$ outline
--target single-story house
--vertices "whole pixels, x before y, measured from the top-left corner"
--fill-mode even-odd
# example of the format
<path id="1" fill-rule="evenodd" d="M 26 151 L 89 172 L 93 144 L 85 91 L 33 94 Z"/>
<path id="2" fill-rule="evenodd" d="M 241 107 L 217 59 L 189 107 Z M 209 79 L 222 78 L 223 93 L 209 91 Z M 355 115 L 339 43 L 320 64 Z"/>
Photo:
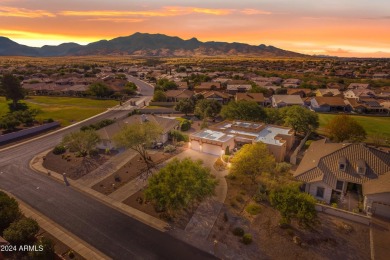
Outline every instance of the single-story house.
<path id="1" fill-rule="evenodd" d="M 253 88 L 252 87 L 250 84 L 237 84 L 239 85 L 228 84 L 227 87 L 226 91 L 230 94 L 235 95 L 237 93 L 245 93 Z"/>
<path id="2" fill-rule="evenodd" d="M 310 106 L 314 111 L 319 112 L 341 111 L 347 111 L 349 107 L 349 106 L 342 97 L 316 97 L 312 98 L 310 102 L 311 102 Z"/>
<path id="3" fill-rule="evenodd" d="M 224 104 L 228 103 L 230 99 L 230 96 L 227 94 L 222 92 L 216 91 L 206 91 L 208 92 L 203 92 L 201 93 L 205 99 L 214 100 L 218 101 L 219 103 Z"/>
<path id="4" fill-rule="evenodd" d="M 349 89 L 370 89 L 370 84 L 362 83 L 352 83 L 346 88 Z"/>
<path id="5" fill-rule="evenodd" d="M 385 204 L 390 201 L 390 192 L 383 199 L 382 195 L 375 197 L 372 195 L 384 193 L 390 189 L 386 182 L 390 178 L 387 176 L 390 171 L 390 154 L 368 146 L 364 144 L 354 143 L 330 143 L 325 139 L 313 142 L 306 151 L 302 160 L 294 174 L 295 179 L 304 182 L 303 189 L 319 200 L 330 203 L 332 198 L 341 198 L 346 194 L 348 186 L 354 188 L 357 193 L 363 188 L 363 194 L 370 195 L 373 200 L 369 202 L 370 196 L 366 198 L 366 206 L 365 210 L 369 211 L 369 206 L 374 201 L 380 201 Z M 378 184 L 387 186 L 384 189 Z M 380 180 L 385 179 L 385 181 Z"/>
<path id="6" fill-rule="evenodd" d="M 344 97 L 347 98 L 354 98 L 359 100 L 361 98 L 371 98 L 375 97 L 375 92 L 371 90 L 367 89 L 351 89 L 353 90 L 348 90 L 343 93 Z"/>
<path id="7" fill-rule="evenodd" d="M 210 128 L 190 135 L 190 147 L 191 149 L 219 156 L 224 154 L 227 146 L 229 149 L 238 148 L 245 144 L 249 144 L 257 142 L 262 142 L 266 144 L 269 150 L 274 156 L 277 162 L 284 161 L 286 154 L 293 146 L 295 139 L 294 131 L 291 128 L 244 121 L 225 121 L 209 127 Z"/>
<path id="8" fill-rule="evenodd" d="M 125 118 L 103 128 L 97 131 L 101 139 L 100 144 L 96 147 L 99 149 L 107 149 L 114 150 L 120 147 L 116 147 L 113 141 L 113 137 L 124 127 L 127 125 L 135 124 L 139 124 L 148 121 L 153 122 L 161 127 L 162 127 L 163 131 L 160 137 L 155 141 L 158 142 L 164 143 L 168 141 L 168 135 L 171 130 L 175 130 L 179 129 L 179 121 L 175 119 L 171 118 L 161 117 L 153 115 L 135 115 Z"/>
<path id="9" fill-rule="evenodd" d="M 220 90 L 222 89 L 221 84 L 220 82 L 200 82 L 202 83 L 194 88 L 195 92 L 199 93 L 199 92 L 215 90 Z"/>
<path id="10" fill-rule="evenodd" d="M 257 103 L 261 106 L 264 106 L 265 102 L 265 99 L 263 93 L 236 93 L 235 97 L 235 101 L 245 100 L 248 101 L 253 101 Z"/>
<path id="11" fill-rule="evenodd" d="M 298 88 L 288 88 L 287 91 L 287 95 L 298 95 L 302 98 L 303 98 L 310 94 L 311 92 L 312 94 L 312 90 L 308 89 Z"/>
<path id="12" fill-rule="evenodd" d="M 180 89 L 176 90 L 169 90 L 165 92 L 167 98 L 167 102 L 177 102 L 181 100 L 187 99 L 191 97 L 195 94 L 193 91 L 185 89 Z"/>
<path id="13" fill-rule="evenodd" d="M 288 106 L 298 105 L 303 106 L 304 104 L 304 103 L 302 99 L 299 95 L 273 95 L 271 99 L 272 101 L 272 107 L 278 108 Z"/>
<path id="14" fill-rule="evenodd" d="M 316 94 L 316 96 L 323 97 L 329 97 L 338 96 L 342 96 L 342 94 L 339 89 L 333 88 L 335 89 L 331 89 L 327 88 L 329 89 L 317 89 Z"/>

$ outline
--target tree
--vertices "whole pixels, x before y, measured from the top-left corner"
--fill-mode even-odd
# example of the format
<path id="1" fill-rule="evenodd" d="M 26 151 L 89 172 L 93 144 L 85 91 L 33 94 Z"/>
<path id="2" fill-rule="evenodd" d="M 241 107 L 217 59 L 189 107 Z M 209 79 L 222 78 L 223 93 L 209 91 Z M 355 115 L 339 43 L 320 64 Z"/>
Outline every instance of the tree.
<path id="1" fill-rule="evenodd" d="M 63 137 L 62 144 L 68 148 L 72 151 L 83 157 L 87 156 L 89 154 L 96 149 L 97 144 L 101 141 L 100 137 L 95 130 L 90 129 L 83 131 L 73 132 Z"/>
<path id="2" fill-rule="evenodd" d="M 188 99 L 182 99 L 176 104 L 175 109 L 177 111 L 179 111 L 183 113 L 187 116 L 189 113 L 193 113 L 195 108 L 194 103 L 192 100 Z"/>
<path id="3" fill-rule="evenodd" d="M 242 101 L 235 102 L 237 101 L 232 101 L 227 104 L 228 105 L 223 106 L 221 112 L 221 116 L 227 119 L 234 120 L 260 121 L 264 121 L 266 117 L 266 114 L 263 108 L 259 106 L 256 102 L 252 101 L 240 100 Z"/>
<path id="4" fill-rule="evenodd" d="M 128 95 L 134 95 L 137 91 L 138 88 L 137 88 L 136 84 L 132 82 L 128 82 L 124 87 L 123 92 L 124 93 Z"/>
<path id="5" fill-rule="evenodd" d="M 14 129 L 21 124 L 21 123 L 17 117 L 12 113 L 9 113 L 7 114 L 1 118 L 0 119 L 0 128 L 4 129 L 8 131 L 16 130 Z"/>
<path id="6" fill-rule="evenodd" d="M 145 197 L 153 202 L 156 208 L 161 210 L 165 210 L 169 213 L 188 207 L 196 201 L 200 201 L 209 196 L 213 195 L 218 181 L 210 174 L 210 169 L 202 166 L 202 161 L 193 161 L 189 158 L 186 158 L 181 161 L 176 158 L 170 162 L 156 174 L 151 177 L 148 182 L 148 186 L 145 191 Z"/>
<path id="7" fill-rule="evenodd" d="M 178 87 L 176 83 L 165 78 L 164 78 L 157 80 L 156 88 L 154 89 L 159 90 L 165 91 L 170 90 L 177 89 Z"/>
<path id="8" fill-rule="evenodd" d="M 165 102 L 167 99 L 167 97 L 164 91 L 160 90 L 155 90 L 153 97 L 153 101 L 160 102 Z"/>
<path id="9" fill-rule="evenodd" d="M 230 172 L 231 174 L 244 176 L 250 179 L 254 185 L 257 183 L 257 177 L 261 175 L 264 172 L 271 172 L 275 165 L 275 160 L 274 156 L 270 154 L 268 150 L 267 145 L 261 142 L 256 143 L 244 145 L 234 156 L 231 160 L 232 166 Z"/>
<path id="10" fill-rule="evenodd" d="M 113 94 L 113 92 L 110 87 L 109 88 L 106 84 L 99 82 L 98 82 L 91 84 L 89 87 L 89 92 L 93 95 L 97 97 L 107 97 Z"/>
<path id="11" fill-rule="evenodd" d="M 50 239 L 45 237 L 41 237 L 35 244 L 38 249 L 41 247 L 42 249 L 42 251 L 37 250 L 35 251 L 31 251 L 29 254 L 29 255 L 32 259 L 49 260 L 56 259 L 55 255 L 54 242 Z"/>
<path id="12" fill-rule="evenodd" d="M 278 188 L 271 191 L 270 195 L 270 199 L 271 205 L 277 209 L 281 214 L 283 219 L 288 223 L 290 223 L 292 218 L 296 218 L 300 223 L 309 226 L 315 223 L 317 217 L 317 213 L 315 207 L 316 200 L 309 194 L 300 192 L 298 184 L 289 184 Z"/>
<path id="13" fill-rule="evenodd" d="M 1 88 L 4 93 L 6 98 L 12 100 L 13 104 L 13 109 L 16 110 L 18 101 L 24 98 L 25 96 L 25 92 L 20 83 L 19 79 L 11 74 L 5 74 L 2 79 L 1 82 Z"/>
<path id="14" fill-rule="evenodd" d="M 363 127 L 354 119 L 350 116 L 344 115 L 337 115 L 328 123 L 327 128 L 329 132 L 329 135 L 332 140 L 336 142 L 342 142 L 346 141 L 353 142 L 361 142 L 365 140 L 367 136 L 367 134 Z"/>
<path id="15" fill-rule="evenodd" d="M 281 109 L 281 113 L 284 120 L 284 124 L 293 128 L 294 131 L 299 132 L 305 133 L 305 134 L 311 131 L 313 131 L 319 127 L 319 122 L 318 115 L 314 112 L 307 109 L 301 106 L 292 106 L 290 107 L 285 107 Z"/>
<path id="16" fill-rule="evenodd" d="M 23 218 L 21 219 L 16 221 L 12 223 L 11 224 L 8 228 L 4 230 L 3 235 L 4 237 L 10 244 L 15 245 L 31 245 L 34 240 L 35 236 L 38 232 L 39 230 L 39 226 L 37 222 L 33 219 L 29 218 Z"/>
<path id="17" fill-rule="evenodd" d="M 21 111 L 16 111 L 12 113 L 15 118 L 20 122 L 27 126 L 30 126 L 34 124 L 35 118 L 41 111 L 37 109 L 29 109 Z"/>
<path id="18" fill-rule="evenodd" d="M 0 235 L 4 229 L 5 229 L 13 222 L 21 216 L 21 213 L 19 209 L 17 201 L 13 198 L 9 197 L 6 193 L 0 191 Z"/>
<path id="19" fill-rule="evenodd" d="M 275 90 L 275 94 L 279 95 L 283 95 L 287 94 L 287 88 L 279 88 Z"/>
<path id="20" fill-rule="evenodd" d="M 199 101 L 198 101 L 195 107 L 195 109 L 194 114 L 200 118 L 205 119 L 205 118 L 210 117 L 214 118 L 218 115 L 221 110 L 222 105 L 217 101 L 215 100 L 203 99 Z"/>
<path id="21" fill-rule="evenodd" d="M 150 174 L 155 165 L 148 153 L 147 150 L 149 148 L 160 138 L 163 132 L 162 128 L 158 125 L 150 121 L 146 121 L 139 124 L 135 124 L 127 125 L 120 130 L 114 137 L 113 139 L 115 143 L 118 147 L 123 147 L 131 149 L 137 152 L 145 163 L 147 167 L 145 178 L 147 178 Z"/>
<path id="22" fill-rule="evenodd" d="M 279 125 L 283 124 L 283 118 L 281 113 L 279 109 L 275 108 L 265 108 L 266 117 L 265 121 L 266 123 L 271 124 Z"/>

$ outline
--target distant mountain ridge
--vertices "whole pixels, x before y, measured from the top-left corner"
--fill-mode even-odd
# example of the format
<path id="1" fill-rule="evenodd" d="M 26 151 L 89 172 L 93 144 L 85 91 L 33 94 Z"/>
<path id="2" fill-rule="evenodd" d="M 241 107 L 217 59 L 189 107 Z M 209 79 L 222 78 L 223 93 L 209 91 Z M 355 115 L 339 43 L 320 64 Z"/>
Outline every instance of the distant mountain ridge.
<path id="1" fill-rule="evenodd" d="M 64 43 L 57 46 L 50 46 L 46 45 L 40 48 L 23 45 L 17 43 L 5 37 L 0 37 L 0 56 L 32 56 L 43 57 L 66 56 L 106 55 L 124 55 L 173 57 L 186 56 L 209 56 L 232 55 L 251 55 L 263 57 L 305 57 L 306 55 L 284 50 L 271 46 L 267 46 L 263 44 L 256 46 L 243 43 L 238 43 L 216 42 L 212 41 L 208 42 L 202 42 L 195 38 L 187 40 L 162 34 L 156 34 L 140 33 L 138 32 L 132 35 L 123 37 L 118 37 L 111 40 L 102 40 L 85 45 L 81 45 L 74 43 Z"/>

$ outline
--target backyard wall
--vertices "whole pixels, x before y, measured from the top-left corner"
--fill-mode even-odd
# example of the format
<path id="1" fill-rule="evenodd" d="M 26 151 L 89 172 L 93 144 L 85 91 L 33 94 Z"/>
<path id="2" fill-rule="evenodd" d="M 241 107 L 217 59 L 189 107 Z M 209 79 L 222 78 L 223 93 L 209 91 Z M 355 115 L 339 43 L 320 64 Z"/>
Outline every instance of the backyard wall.
<path id="1" fill-rule="evenodd" d="M 358 214 L 340 209 L 321 204 L 316 204 L 316 209 L 318 212 L 322 212 L 327 214 L 357 222 L 362 224 L 369 225 L 370 225 L 371 219 L 370 217 L 364 215 Z"/>

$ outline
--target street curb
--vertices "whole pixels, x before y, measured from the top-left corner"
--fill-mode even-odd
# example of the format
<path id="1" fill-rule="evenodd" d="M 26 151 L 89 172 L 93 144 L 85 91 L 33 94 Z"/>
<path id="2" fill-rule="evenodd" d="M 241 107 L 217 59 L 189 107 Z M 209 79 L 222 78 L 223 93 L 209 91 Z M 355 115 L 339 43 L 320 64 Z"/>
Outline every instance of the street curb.
<path id="1" fill-rule="evenodd" d="M 69 186 L 93 199 L 97 200 L 104 204 L 108 206 L 145 224 L 162 232 L 167 232 L 170 228 L 169 224 L 161 220 L 151 216 L 143 212 L 126 205 L 119 201 L 110 198 L 100 193 L 89 188 L 79 184 L 75 180 L 68 179 Z M 29 163 L 29 167 L 35 172 L 48 176 L 60 183 L 64 183 L 62 175 L 56 172 L 50 171 L 44 168 L 41 162 L 41 158 L 47 154 L 52 149 L 49 149 L 35 156 Z M 50 172 L 50 176 L 47 173 Z"/>
<path id="2" fill-rule="evenodd" d="M 9 196 L 17 200 L 20 209 L 24 215 L 24 216 L 29 217 L 37 221 L 40 227 L 53 236 L 58 239 L 63 243 L 73 250 L 86 259 L 99 259 L 106 260 L 112 259 L 97 249 L 67 230 L 39 212 L 27 204 L 25 203 L 9 192 L 3 191 Z M 60 236 L 64 238 L 60 239 Z"/>

